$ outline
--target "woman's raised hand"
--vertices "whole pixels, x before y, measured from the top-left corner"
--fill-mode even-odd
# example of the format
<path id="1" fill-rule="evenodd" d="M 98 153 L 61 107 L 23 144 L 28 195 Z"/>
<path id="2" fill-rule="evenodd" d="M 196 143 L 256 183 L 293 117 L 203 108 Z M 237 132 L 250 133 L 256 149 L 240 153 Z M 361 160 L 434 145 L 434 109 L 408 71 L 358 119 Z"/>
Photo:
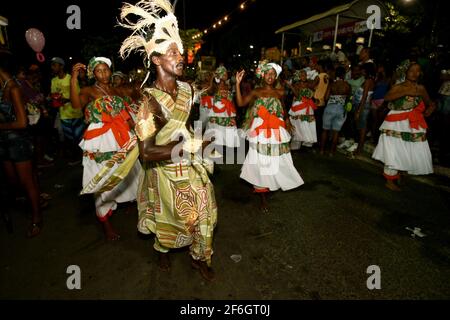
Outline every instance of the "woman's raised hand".
<path id="1" fill-rule="evenodd" d="M 86 65 L 85 65 L 81 63 L 78 63 L 74 65 L 72 69 L 72 78 L 78 78 L 79 72 L 82 69 L 86 70 Z"/>
<path id="2" fill-rule="evenodd" d="M 236 73 L 236 84 L 240 84 L 244 76 L 245 72 L 245 70 L 242 70 Z"/>

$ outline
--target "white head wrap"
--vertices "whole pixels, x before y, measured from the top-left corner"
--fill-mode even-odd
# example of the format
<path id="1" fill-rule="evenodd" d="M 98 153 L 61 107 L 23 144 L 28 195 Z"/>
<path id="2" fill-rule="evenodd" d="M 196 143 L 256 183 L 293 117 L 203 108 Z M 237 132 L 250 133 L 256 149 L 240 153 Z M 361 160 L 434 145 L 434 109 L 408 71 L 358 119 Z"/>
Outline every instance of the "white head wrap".
<path id="1" fill-rule="evenodd" d="M 96 56 L 95 61 L 102 62 L 108 65 L 108 67 L 111 67 L 112 65 L 112 63 L 110 59 L 105 57 L 97 57 Z"/>
<path id="2" fill-rule="evenodd" d="M 277 75 L 277 79 L 278 78 L 282 71 L 282 67 L 279 65 L 275 63 L 271 63 L 273 62 L 267 64 L 267 66 L 269 66 L 275 70 Z"/>
<path id="3" fill-rule="evenodd" d="M 112 65 L 111 59 L 104 57 L 94 57 L 89 61 L 88 68 L 88 78 L 93 78 L 94 76 L 94 71 L 96 66 L 102 63 L 106 64 L 110 69 Z"/>

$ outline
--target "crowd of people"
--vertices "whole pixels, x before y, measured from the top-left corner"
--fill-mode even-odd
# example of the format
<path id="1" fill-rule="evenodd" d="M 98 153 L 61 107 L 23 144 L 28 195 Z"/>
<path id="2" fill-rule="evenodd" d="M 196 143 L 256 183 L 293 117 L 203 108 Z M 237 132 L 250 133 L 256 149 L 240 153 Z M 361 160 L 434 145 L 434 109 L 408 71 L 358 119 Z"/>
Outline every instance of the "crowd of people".
<path id="1" fill-rule="evenodd" d="M 433 162 L 427 138 L 427 118 L 437 109 L 439 115 L 438 130 L 440 136 L 448 131 L 449 109 L 450 70 L 443 72 L 438 99 L 432 100 L 421 82 L 423 78 L 419 59 L 411 57 L 394 72 L 386 65 L 371 58 L 369 47 L 361 49 L 357 61 L 350 62 L 341 50 L 325 59 L 303 58 L 295 67 L 262 60 L 254 72 L 240 68 L 230 73 L 223 63 L 213 71 L 200 71 L 196 79 L 183 79 L 184 66 L 183 47 L 172 7 L 167 0 L 154 0 L 152 6 L 146 6 L 147 1 L 123 5 L 120 25 L 134 31 L 123 43 L 119 53 L 125 58 L 134 51 L 145 51 L 145 65 L 154 75 L 154 81 L 145 83 L 142 89 L 122 72 L 113 69 L 111 60 L 105 57 L 92 57 L 87 64 L 75 63 L 68 75 L 65 61 L 58 57 L 51 59 L 52 78 L 49 95 L 42 94 L 42 80 L 37 66 L 14 68 L 13 55 L 5 51 L 0 53 L 0 160 L 15 197 L 20 197 L 23 189 L 32 207 L 32 220 L 28 233 L 29 238 L 39 235 L 43 226 L 43 210 L 51 197 L 40 191 L 37 171 L 52 165 L 55 157 L 63 157 L 69 166 L 83 164 L 82 194 L 94 194 L 96 213 L 108 240 L 116 240 L 120 237 L 109 220 L 118 203 L 137 201 L 139 232 L 155 234 L 154 248 L 158 253 L 160 269 L 167 271 L 171 266 L 168 253 L 171 249 L 189 246 L 192 266 L 207 280 L 211 281 L 215 278 L 211 265 L 213 235 L 217 220 L 217 206 L 210 176 L 214 173 L 214 157 L 227 157 L 244 144 L 247 150 L 240 175 L 260 198 L 261 213 L 269 213 L 268 193 L 278 190 L 290 190 L 300 187 L 304 182 L 293 162 L 291 153 L 306 149 L 316 150 L 322 155 L 333 156 L 339 148 L 346 151 L 350 158 L 358 158 L 364 151 L 365 139 L 370 138 L 377 145 L 371 157 L 384 163 L 383 175 L 390 190 L 399 191 L 400 172 L 418 175 L 433 173 Z M 441 139 L 441 157 L 448 156 L 448 141 Z M 132 24 L 126 18 L 132 14 L 139 17 L 140 24 Z M 199 140 L 193 121 L 200 121 L 202 134 Z M 215 146 L 210 157 L 203 157 L 210 146 Z M 163 20 L 159 15 L 161 10 L 167 13 Z M 151 36 L 143 37 L 149 29 Z"/>

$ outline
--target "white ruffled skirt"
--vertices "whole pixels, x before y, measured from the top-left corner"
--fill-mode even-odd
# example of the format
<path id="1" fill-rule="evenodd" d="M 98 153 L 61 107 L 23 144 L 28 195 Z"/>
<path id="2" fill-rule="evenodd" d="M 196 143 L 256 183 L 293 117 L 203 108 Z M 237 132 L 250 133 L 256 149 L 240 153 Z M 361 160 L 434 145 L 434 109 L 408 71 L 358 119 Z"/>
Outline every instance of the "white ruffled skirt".
<path id="1" fill-rule="evenodd" d="M 273 153 L 272 155 L 260 154 L 256 148 L 256 144 L 271 145 L 272 150 L 276 149 L 283 143 L 289 143 L 291 138 L 288 132 L 282 127 L 278 128 L 280 141 L 275 134 L 277 130 L 271 129 L 272 133 L 270 137 L 266 137 L 264 132 L 260 131 L 259 135 L 253 137 L 251 133 L 264 122 L 261 118 L 255 118 L 251 128 L 248 132 L 247 138 L 251 144 L 242 168 L 240 177 L 258 188 L 267 188 L 273 191 L 280 189 L 284 191 L 296 188 L 305 183 L 294 166 L 290 152 L 282 154 Z"/>
<path id="2" fill-rule="evenodd" d="M 309 122 L 307 121 L 303 121 L 300 119 L 294 119 L 295 116 L 306 115 L 310 115 L 314 116 L 314 113 L 308 113 L 308 109 L 306 107 L 305 109 L 294 112 L 291 109 L 289 112 L 291 124 L 294 126 L 294 133 L 292 139 L 293 141 L 309 143 L 316 143 L 317 141 L 316 121 Z M 301 103 L 297 101 L 293 103 L 293 108 Z"/>
<path id="3" fill-rule="evenodd" d="M 238 130 L 236 126 L 230 127 L 221 126 L 216 124 L 208 123 L 206 132 L 204 133 L 209 137 L 214 137 L 214 144 L 221 146 L 231 147 L 229 148 L 239 147 L 240 145 Z"/>
<path id="4" fill-rule="evenodd" d="M 433 173 L 432 157 L 428 142 L 428 141 L 415 142 L 405 141 L 403 139 L 387 135 L 383 132 L 379 138 L 378 144 L 373 153 L 372 157 L 384 163 L 387 168 L 399 171 L 406 171 L 412 175 L 423 175 Z M 427 130 L 420 128 L 418 130 L 410 128 L 409 120 L 405 120 L 396 122 L 384 121 L 379 130 L 390 130 L 399 132 L 420 133 L 425 133 Z M 402 113 L 406 111 L 393 111 L 388 112 L 391 114 Z"/>
<path id="5" fill-rule="evenodd" d="M 136 162 L 127 177 L 113 189 L 99 194 L 95 194 L 95 201 L 97 216 L 101 219 L 105 219 L 111 212 L 117 208 L 117 203 L 127 202 L 136 200 L 138 185 L 138 179 L 141 168 L 139 161 Z M 111 130 L 110 130 L 102 135 L 88 140 L 82 139 L 79 145 L 83 150 L 93 153 L 98 152 L 104 153 L 107 152 L 116 152 L 120 150 L 120 148 Z M 99 163 L 87 156 L 83 156 L 83 188 L 98 174 L 103 167 L 106 161 Z M 103 127 L 103 123 L 91 123 L 87 130 L 90 130 Z M 134 134 L 129 132 L 131 138 Z"/>

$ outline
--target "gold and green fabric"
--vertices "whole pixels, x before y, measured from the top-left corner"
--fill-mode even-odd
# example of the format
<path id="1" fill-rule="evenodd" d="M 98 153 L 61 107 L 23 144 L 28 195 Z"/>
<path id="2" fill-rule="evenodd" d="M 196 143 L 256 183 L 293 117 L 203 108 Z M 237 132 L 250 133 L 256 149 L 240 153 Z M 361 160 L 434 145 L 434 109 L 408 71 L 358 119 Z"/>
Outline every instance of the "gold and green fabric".
<path id="1" fill-rule="evenodd" d="M 192 155 L 190 161 L 182 160 L 176 163 L 170 161 L 152 161 L 144 163 L 139 182 L 138 195 L 138 229 L 141 233 L 148 234 L 152 233 L 156 234 L 154 249 L 161 252 L 167 252 L 171 249 L 190 246 L 190 254 L 194 259 L 204 261 L 210 265 L 213 252 L 212 245 L 214 228 L 217 221 L 217 209 L 213 186 L 208 176 L 207 166 L 199 157 Z M 175 102 L 169 94 L 155 88 L 145 89 L 145 95 L 154 97 L 159 104 L 168 112 L 165 119 L 169 121 L 158 131 L 154 122 L 154 117 L 145 98 L 141 104 L 137 118 L 136 132 L 141 142 L 150 137 L 155 136 L 156 145 L 164 146 L 172 141 L 172 137 L 178 133 L 193 135 L 186 128 L 186 123 L 188 119 L 192 103 L 191 87 L 187 83 L 177 82 L 179 92 Z"/>

